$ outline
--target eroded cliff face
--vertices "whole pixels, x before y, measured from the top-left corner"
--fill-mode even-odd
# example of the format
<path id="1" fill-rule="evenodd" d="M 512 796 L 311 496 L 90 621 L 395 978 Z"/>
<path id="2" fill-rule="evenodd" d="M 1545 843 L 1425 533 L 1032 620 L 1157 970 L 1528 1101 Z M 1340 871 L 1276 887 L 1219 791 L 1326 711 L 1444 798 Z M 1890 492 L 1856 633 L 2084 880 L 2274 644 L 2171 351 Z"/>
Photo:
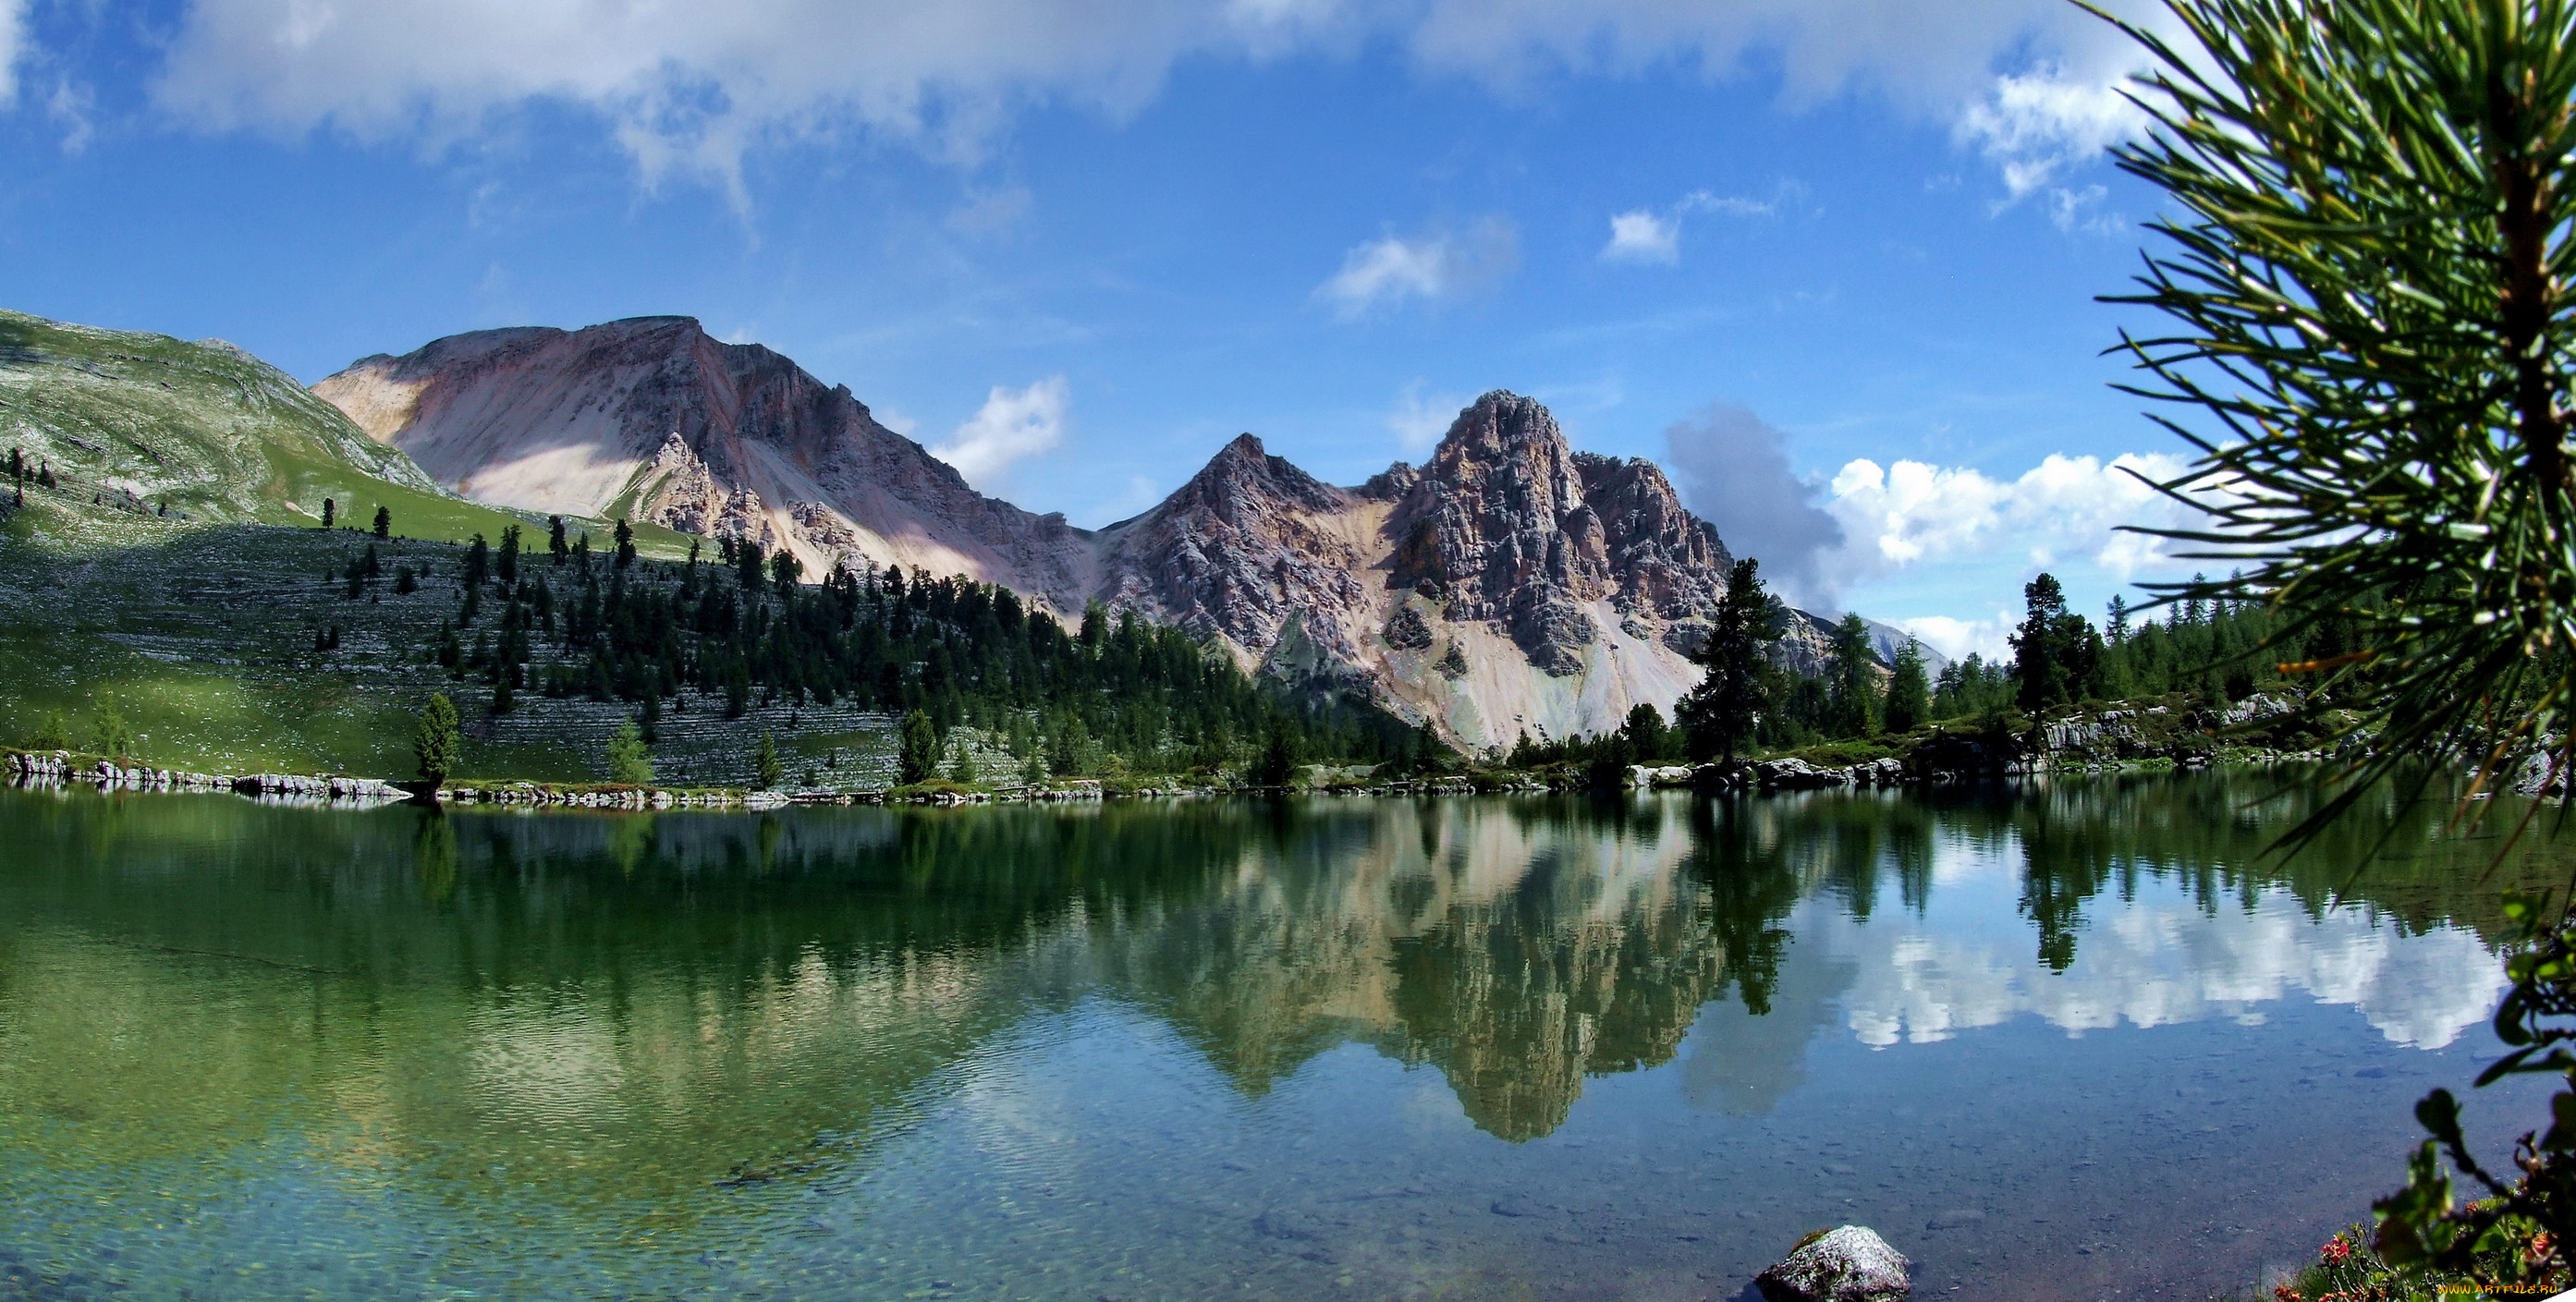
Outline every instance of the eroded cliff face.
<path id="1" fill-rule="evenodd" d="M 882 425 L 845 388 L 827 387 L 774 351 L 715 342 L 687 317 L 624 320 L 577 331 L 516 328 L 455 336 L 401 357 L 368 357 L 314 387 L 362 428 L 464 495 L 507 507 L 632 518 L 794 550 L 817 575 L 840 563 L 894 565 L 1003 583 L 1071 618 L 1091 599 L 1176 624 L 1223 647 L 1242 663 L 1318 691 L 1360 692 L 1470 748 L 1509 746 L 1518 736 L 1565 737 L 1616 727 L 1636 703 L 1670 711 L 1701 674 L 1688 659 L 1723 593 L 1730 555 L 1713 527 L 1689 513 L 1657 466 L 1575 452 L 1541 403 L 1499 390 L 1466 407 L 1423 467 L 1400 464 L 1352 489 L 1323 484 L 1244 434 L 1155 509 L 1093 533 L 976 493 L 952 468 Z M 1806 669 L 1824 660 L 1819 621 L 1793 619 L 1784 657 Z"/>
<path id="2" fill-rule="evenodd" d="M 1038 515 L 977 493 L 952 468 L 881 424 L 843 387 L 829 387 L 764 346 L 719 343 L 687 317 L 649 317 L 613 322 L 576 331 L 530 328 L 478 332 L 441 339 L 402 357 L 367 357 L 313 387 L 373 437 L 407 453 L 433 476 L 469 498 L 522 509 L 622 516 L 693 532 L 749 538 L 794 551 L 816 575 L 843 561 L 891 563 L 998 582 L 1074 611 L 1096 580 L 1089 541 L 1057 515 Z"/>
<path id="3" fill-rule="evenodd" d="M 1354 489 L 1324 486 L 1243 436 L 1163 505 L 1103 532 L 1103 599 L 1218 636 L 1268 672 L 1319 687 L 1359 688 L 1469 747 L 1509 746 L 1521 733 L 1558 738 L 1617 726 L 1634 704 L 1651 703 L 1668 714 L 1701 673 L 1688 659 L 1724 591 L 1731 558 L 1712 526 L 1685 511 L 1667 478 L 1652 463 L 1576 453 L 1542 404 L 1498 391 L 1465 408 L 1425 466 L 1398 465 Z M 1822 654 L 1813 625 L 1795 620 L 1787 649 L 1792 659 L 1811 663 Z"/>

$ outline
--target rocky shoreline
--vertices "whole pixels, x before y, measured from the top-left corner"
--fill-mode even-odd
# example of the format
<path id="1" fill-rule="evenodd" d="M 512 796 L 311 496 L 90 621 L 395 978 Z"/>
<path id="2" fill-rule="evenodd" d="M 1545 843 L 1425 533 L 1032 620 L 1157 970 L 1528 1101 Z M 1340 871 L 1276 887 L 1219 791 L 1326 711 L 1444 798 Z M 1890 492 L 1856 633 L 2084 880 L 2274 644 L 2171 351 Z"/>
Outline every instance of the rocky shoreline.
<path id="1" fill-rule="evenodd" d="M 2271 763 L 2334 758 L 2326 750 L 2282 745 L 2291 737 L 2244 745 L 2243 730 L 2296 714 L 2297 702 L 2257 696 L 2223 711 L 2178 711 L 2166 706 L 2109 710 L 2035 725 L 1938 730 L 1910 739 L 1905 751 L 1834 763 L 1791 755 L 1722 764 L 1629 766 L 1620 785 L 1633 789 L 1768 793 L 1840 789 L 1869 790 L 2068 772 L 2201 768 L 2216 763 Z M 1030 787 L 968 788 L 938 782 L 915 788 L 746 790 L 472 781 L 442 785 L 433 795 L 440 805 L 645 811 L 682 809 L 762 811 L 797 805 L 975 805 L 1181 798 L 1277 792 L 1278 788 L 1169 781 L 1122 783 L 1072 779 Z M 230 792 L 262 800 L 362 807 L 415 799 L 423 784 L 342 775 L 197 773 L 51 752 L 7 751 L 0 774 L 15 785 L 91 785 L 103 791 L 207 793 Z M 1602 781 L 1594 772 L 1490 770 L 1378 781 L 1362 770 L 1325 770 L 1299 791 L 1318 796 L 1426 796 L 1586 790 Z M 2240 743 L 2222 750 L 2215 739 L 2234 729 Z"/>

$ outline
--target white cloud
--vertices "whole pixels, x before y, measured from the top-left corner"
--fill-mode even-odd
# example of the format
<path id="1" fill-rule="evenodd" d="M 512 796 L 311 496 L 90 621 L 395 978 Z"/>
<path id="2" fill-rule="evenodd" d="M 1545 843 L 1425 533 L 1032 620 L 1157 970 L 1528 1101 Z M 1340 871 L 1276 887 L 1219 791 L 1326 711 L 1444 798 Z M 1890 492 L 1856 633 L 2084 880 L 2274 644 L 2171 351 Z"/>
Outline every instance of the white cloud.
<path id="1" fill-rule="evenodd" d="M 0 104 L 4 104 L 16 97 L 20 65 L 36 53 L 28 35 L 28 18 L 29 0 L 0 0 Z M 66 152 L 79 152 L 68 146 Z"/>
<path id="2" fill-rule="evenodd" d="M 1509 275 L 1518 265 L 1518 234 L 1506 219 L 1487 216 L 1462 232 L 1429 234 L 1408 239 L 1391 234 L 1353 247 L 1345 256 L 1342 267 L 1314 291 L 1317 297 L 1331 303 L 1343 319 L 1355 319 L 1380 306 L 1399 305 L 1412 298 L 1438 303 L 1490 285 Z"/>
<path id="3" fill-rule="evenodd" d="M 2362 909 L 2340 907 L 2318 916 L 2285 887 L 2249 891 L 2241 907 L 2208 909 L 2161 880 L 2080 934 L 2071 966 L 2054 972 L 2034 961 L 2026 932 L 2004 943 L 1926 926 L 1912 916 L 1892 913 L 1858 925 L 1836 909 L 1810 906 L 1797 934 L 1815 937 L 1819 950 L 1850 962 L 1857 976 L 1841 1000 L 1850 1031 L 1872 1047 L 1940 1041 L 2029 1012 L 2072 1034 L 2118 1026 L 2151 1027 L 2211 1019 L 2259 1017 L 2267 1005 L 2303 998 L 2322 1004 L 2351 1006 L 2391 1044 L 2441 1049 L 2487 1019 L 2506 983 L 2495 957 L 2473 931 L 2442 926 L 2411 934 Z M 2010 859 L 1954 843 L 1936 847 L 1934 872 L 1952 893 L 2020 874 Z"/>
<path id="4" fill-rule="evenodd" d="M 1424 384 L 1419 380 L 1407 385 L 1386 417 L 1388 427 L 1407 456 L 1418 457 L 1432 449 L 1454 424 L 1458 415 L 1473 400 L 1455 395 L 1426 394 Z"/>
<path id="5" fill-rule="evenodd" d="M 2121 525 L 2174 526 L 2199 518 L 2129 473 L 2160 481 L 2175 478 L 2186 468 L 2183 459 L 2169 454 L 2124 454 L 2109 461 L 2054 453 L 2016 479 L 1998 480 L 1976 470 L 1901 460 L 1886 468 L 1866 458 L 1849 461 L 1831 480 L 1826 508 L 1843 528 L 1844 544 L 1823 563 L 1844 584 L 1884 576 L 1922 563 L 2007 555 L 2036 568 L 2081 558 L 2122 580 L 2181 565 L 2164 552 L 2159 539 L 2119 531 Z"/>
<path id="6" fill-rule="evenodd" d="M 1803 103 L 1855 89 L 1879 95 L 1907 113 L 1949 122 L 2002 169 L 2012 192 L 2024 195 L 2135 126 L 2113 89 L 2137 60 L 2124 38 L 2062 0 L 1949 0 L 1937 5 L 1864 0 L 1445 0 L 1367 7 L 1344 0 L 1112 0 L 1078 6 L 1047 0 L 739 0 L 727 5 L 639 4 L 626 0 L 194 0 L 171 39 L 155 92 L 163 109 L 204 130 L 340 130 L 367 139 L 414 138 L 435 149 L 469 137 L 496 117 L 547 104 L 588 112 L 635 160 L 649 186 L 674 176 L 709 181 L 747 205 L 742 159 L 758 147 L 861 133 L 959 161 L 979 157 L 1018 111 L 1066 103 L 1123 119 L 1153 100 L 1176 64 L 1193 58 L 1258 59 L 1310 52 L 1345 55 L 1377 40 L 1407 49 L 1420 69 L 1506 84 L 1549 72 L 1583 75 L 1681 63 L 1713 78 L 1736 74 L 1754 54 L 1781 70 L 1787 99 Z M 0 55 L 16 66 L 25 0 L 0 0 Z M 2116 8 L 2152 13 L 2147 0 L 2124 0 Z"/>
<path id="7" fill-rule="evenodd" d="M 1022 460 L 1052 449 L 1060 442 L 1070 404 L 1069 385 L 1060 374 L 1017 390 L 995 385 L 977 414 L 958 428 L 948 441 L 930 451 L 956 468 L 972 485 L 989 492 L 1008 469 Z"/>
<path id="8" fill-rule="evenodd" d="M 2099 155 L 2103 150 L 2140 132 L 2145 117 L 2121 92 L 2131 67 L 2118 66 L 2087 76 L 2071 76 L 2053 65 L 2025 74 L 2000 76 L 1986 97 L 1968 106 L 1956 122 L 1959 138 L 1975 143 L 2000 169 L 2009 191 L 2017 199 L 2043 186 L 2064 169 Z"/>
<path id="9" fill-rule="evenodd" d="M 2008 635 L 2016 626 L 2016 619 L 2009 611 L 1999 610 L 1992 619 L 1966 620 L 1945 616 L 1928 616 L 1898 619 L 1890 621 L 1948 659 L 1958 661 L 1973 653 L 1992 659 L 2009 655 Z"/>
<path id="10" fill-rule="evenodd" d="M 2099 210 L 2107 195 L 2106 187 L 2094 183 L 2078 191 L 2060 187 L 2051 189 L 2048 200 L 2049 214 L 2054 225 L 2061 231 L 2081 231 L 2092 234 L 2116 235 L 2127 229 L 2127 221 L 2121 214 Z"/>
<path id="11" fill-rule="evenodd" d="M 1678 221 L 1661 217 L 1648 210 L 1639 209 L 1610 217 L 1611 237 L 1598 256 L 1605 261 L 1671 265 L 1678 262 Z"/>
<path id="12" fill-rule="evenodd" d="M 1807 192 L 1804 184 L 1786 179 L 1776 187 L 1772 198 L 1764 199 L 1717 194 L 1705 189 L 1693 191 L 1662 212 L 1641 208 L 1611 216 L 1611 237 L 1598 256 L 1604 261 L 1672 265 L 1679 261 L 1679 239 L 1684 216 L 1696 213 L 1711 213 L 1742 218 L 1778 216 L 1783 207 L 1800 201 Z"/>

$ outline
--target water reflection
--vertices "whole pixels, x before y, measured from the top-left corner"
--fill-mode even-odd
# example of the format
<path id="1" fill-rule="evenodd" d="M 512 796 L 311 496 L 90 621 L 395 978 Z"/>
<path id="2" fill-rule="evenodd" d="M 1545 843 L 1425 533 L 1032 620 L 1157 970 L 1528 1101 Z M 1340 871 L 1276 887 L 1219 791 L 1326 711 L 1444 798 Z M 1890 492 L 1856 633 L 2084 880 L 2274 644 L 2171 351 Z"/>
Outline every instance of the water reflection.
<path id="1" fill-rule="evenodd" d="M 1812 1061 L 1835 1043 L 1878 1049 L 1997 1034 L 2026 1014 L 2065 1034 L 2207 1022 L 2251 1026 L 2298 1005 L 2351 1005 L 2389 1045 L 2449 1046 L 2493 1007 L 2495 892 L 2504 881 L 2561 875 L 2535 846 L 2486 875 L 2494 844 L 2447 840 L 2432 810 L 2401 817 L 2392 865 L 2355 879 L 2356 840 L 2283 864 L 2260 853 L 2299 802 L 2249 810 L 2257 778 L 2206 777 L 2034 784 L 1915 798 L 1869 792 L 1713 802 L 1685 798 L 1378 801 L 958 811 L 800 810 L 759 817 L 287 812 L 224 798 L 0 795 L 0 1065 L 0 1249 L 38 1239 L 76 1257 L 118 1233 L 92 1209 L 165 1196 L 210 1259 L 278 1229 L 242 1208 L 252 1186 L 297 1189 L 315 1234 L 368 1254 L 367 1234 L 500 1243 L 510 1269 L 597 1252 L 641 1270 L 675 1236 L 702 1244 L 763 1199 L 861 1177 L 992 1086 L 1090 1062 L 1095 1036 L 1030 1047 L 1027 1037 L 1106 1001 L 1152 1019 L 1249 1106 L 1339 1071 L 1324 1062 L 1352 1046 L 1436 1075 L 1475 1132 L 1520 1145 L 1560 1134 L 1591 1091 L 1671 1065 L 1681 1101 L 1710 1116 L 1762 1119 L 1813 1088 Z M 381 1274 L 390 1286 L 486 1278 L 463 1255 Z M 997 1148 L 1042 1149 L 1026 1106 Z M 1142 1090 L 1141 1062 L 1096 1069 Z M 1190 1142 L 1236 1145 L 1237 1118 Z M 199 1295 L 253 1296 L 201 1273 Z M 860 1267 L 807 1265 L 846 1286 Z"/>

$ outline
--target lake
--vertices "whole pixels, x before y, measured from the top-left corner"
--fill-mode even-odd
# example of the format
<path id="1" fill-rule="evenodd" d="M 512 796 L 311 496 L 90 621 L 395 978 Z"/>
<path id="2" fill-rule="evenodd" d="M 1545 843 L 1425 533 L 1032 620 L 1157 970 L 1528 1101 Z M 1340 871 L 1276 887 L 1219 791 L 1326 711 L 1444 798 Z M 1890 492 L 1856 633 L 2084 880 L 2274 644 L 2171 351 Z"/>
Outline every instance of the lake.
<path id="1" fill-rule="evenodd" d="M 2300 1262 L 2398 1181 L 2424 1090 L 2465 1085 L 2492 1053 L 2501 885 L 2566 881 L 2566 859 L 2404 813 L 2385 862 L 2359 873 L 2359 828 L 2285 864 L 2262 852 L 2312 795 L 2257 804 L 2295 775 L 2274 771 L 2036 780 L 1919 794 L 1351 799 L 655 815 L 299 809 L 224 797 L 0 790 L 0 1298 L 1730 1298 L 1809 1229 L 1863 1222 L 1918 1261 L 1917 1296 L 2207 1298 Z M 2475 1092 L 2472 1134 L 2530 1128 L 2542 1087 Z"/>

